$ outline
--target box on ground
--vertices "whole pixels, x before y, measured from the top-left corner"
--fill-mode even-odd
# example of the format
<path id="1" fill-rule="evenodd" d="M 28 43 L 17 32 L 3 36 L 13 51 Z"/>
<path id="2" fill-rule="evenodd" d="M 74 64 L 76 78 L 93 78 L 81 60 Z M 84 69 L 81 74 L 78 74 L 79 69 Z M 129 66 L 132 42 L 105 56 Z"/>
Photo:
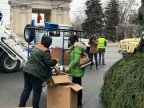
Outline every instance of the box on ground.
<path id="1" fill-rule="evenodd" d="M 70 81 L 67 75 L 59 75 L 57 76 L 52 76 L 52 78 L 51 82 L 48 83 L 48 87 L 47 102 L 47 108 L 77 108 L 77 92 L 83 88 L 80 85 L 72 83 L 70 83 Z"/>

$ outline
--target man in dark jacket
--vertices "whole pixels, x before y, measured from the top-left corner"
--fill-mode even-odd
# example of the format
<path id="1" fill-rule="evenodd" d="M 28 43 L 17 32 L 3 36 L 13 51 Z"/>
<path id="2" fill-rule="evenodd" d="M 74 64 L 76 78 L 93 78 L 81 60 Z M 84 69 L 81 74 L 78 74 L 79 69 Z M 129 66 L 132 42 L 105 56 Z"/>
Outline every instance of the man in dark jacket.
<path id="1" fill-rule="evenodd" d="M 42 90 L 42 83 L 48 79 L 51 75 L 51 67 L 55 66 L 57 64 L 57 60 L 51 58 L 50 52 L 48 48 L 49 48 L 52 42 L 52 38 L 48 36 L 43 36 L 41 42 L 42 43 L 38 45 L 34 48 L 32 50 L 30 54 L 30 57 L 23 70 L 24 78 L 24 88 L 21 95 L 19 105 L 19 107 L 25 107 L 28 99 L 32 90 L 33 90 L 33 101 L 32 99 L 33 108 L 39 108 L 39 103 Z"/>

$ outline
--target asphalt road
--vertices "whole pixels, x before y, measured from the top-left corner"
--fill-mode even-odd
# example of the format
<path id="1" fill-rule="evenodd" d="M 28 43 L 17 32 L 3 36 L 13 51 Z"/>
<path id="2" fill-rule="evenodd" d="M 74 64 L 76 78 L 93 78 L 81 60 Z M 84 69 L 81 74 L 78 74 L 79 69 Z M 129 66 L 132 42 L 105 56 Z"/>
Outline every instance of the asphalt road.
<path id="1" fill-rule="evenodd" d="M 88 66 L 85 72 L 85 75 L 83 79 L 83 88 L 84 86 L 83 93 L 83 108 L 106 108 L 101 104 L 99 96 L 101 86 L 103 85 L 103 77 L 105 72 L 117 61 L 121 58 L 121 56 L 118 52 L 118 43 L 115 43 L 117 44 L 108 45 L 106 49 L 105 57 L 106 65 L 102 66 L 99 66 L 98 71 L 94 66 L 91 70 Z M 19 100 L 20 95 L 23 87 L 23 77 L 21 69 L 20 71 L 13 73 L 2 73 L 0 70 L 0 108 L 12 108 L 18 106 Z M 40 103 L 40 108 L 46 108 L 46 96 L 47 90 L 46 92 L 46 87 L 44 87 L 43 90 Z M 27 103 L 27 106 L 31 106 L 31 104 L 32 98 L 30 97 Z"/>

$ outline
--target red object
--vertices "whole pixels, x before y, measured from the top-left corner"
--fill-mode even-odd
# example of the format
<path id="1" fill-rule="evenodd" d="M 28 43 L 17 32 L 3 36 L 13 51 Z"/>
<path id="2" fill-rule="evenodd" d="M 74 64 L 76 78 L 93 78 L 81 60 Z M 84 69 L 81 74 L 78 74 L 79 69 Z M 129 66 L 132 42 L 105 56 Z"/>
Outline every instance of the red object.
<path id="1" fill-rule="evenodd" d="M 42 19 L 41 15 L 38 15 L 37 19 L 37 23 L 40 23 L 40 19 L 41 21 Z"/>
<path id="2" fill-rule="evenodd" d="M 61 47 L 59 46 L 55 45 L 57 46 L 55 46 L 52 48 L 58 49 Z"/>

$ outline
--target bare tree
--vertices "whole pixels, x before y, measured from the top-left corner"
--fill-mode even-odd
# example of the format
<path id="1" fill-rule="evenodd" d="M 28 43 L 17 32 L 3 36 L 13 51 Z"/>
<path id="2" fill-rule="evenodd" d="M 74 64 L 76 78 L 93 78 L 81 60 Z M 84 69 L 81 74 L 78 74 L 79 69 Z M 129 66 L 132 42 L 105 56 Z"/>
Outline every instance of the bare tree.
<path id="1" fill-rule="evenodd" d="M 126 38 L 126 29 L 128 26 L 129 14 L 133 7 L 137 5 L 136 4 L 135 0 L 129 0 L 125 1 L 119 1 L 119 10 L 120 14 L 119 19 L 119 27 L 118 25 L 117 30 L 118 28 L 121 36 L 119 37 L 123 38 L 121 39 Z"/>
<path id="2" fill-rule="evenodd" d="M 72 25 L 74 25 L 75 29 L 80 30 L 82 30 L 82 26 L 81 25 L 85 18 L 86 18 L 85 14 L 81 11 L 80 11 L 76 14 L 74 15 L 76 16 L 74 22 L 73 20 Z"/>

